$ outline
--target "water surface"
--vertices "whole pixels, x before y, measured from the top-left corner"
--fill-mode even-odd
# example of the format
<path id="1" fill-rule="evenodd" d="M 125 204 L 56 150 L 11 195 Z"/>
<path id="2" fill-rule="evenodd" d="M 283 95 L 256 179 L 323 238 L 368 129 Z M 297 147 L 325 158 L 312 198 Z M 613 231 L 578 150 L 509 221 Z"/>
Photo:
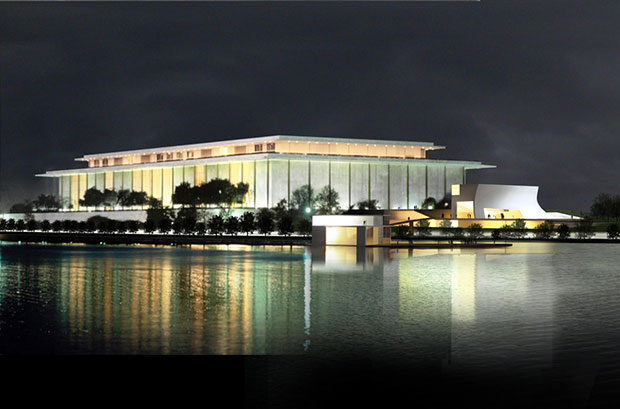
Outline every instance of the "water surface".
<path id="1" fill-rule="evenodd" d="M 0 354 L 220 354 L 364 357 L 395 365 L 404 364 L 465 378 L 509 375 L 511 379 L 541 379 L 565 385 L 573 402 L 589 402 L 594 385 L 606 385 L 607 390 L 620 390 L 620 246 L 613 244 L 548 243 L 515 243 L 513 247 L 487 250 L 360 250 L 334 246 L 313 254 L 305 247 L 190 246 L 184 247 L 1 244 L 0 249 Z"/>

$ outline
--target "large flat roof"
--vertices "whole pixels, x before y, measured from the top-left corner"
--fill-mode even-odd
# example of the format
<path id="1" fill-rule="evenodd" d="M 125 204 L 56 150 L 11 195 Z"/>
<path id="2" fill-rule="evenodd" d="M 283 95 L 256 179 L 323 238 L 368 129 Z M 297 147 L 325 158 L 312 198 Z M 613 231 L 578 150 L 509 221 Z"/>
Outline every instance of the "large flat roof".
<path id="1" fill-rule="evenodd" d="M 303 160 L 349 162 L 375 162 L 400 164 L 405 163 L 419 165 L 435 164 L 442 165 L 462 166 L 466 169 L 476 169 L 495 168 L 495 165 L 487 165 L 477 161 L 448 160 L 438 159 L 408 159 L 364 157 L 324 155 L 275 154 L 271 153 L 262 153 L 258 154 L 253 154 L 208 158 L 203 158 L 164 162 L 156 162 L 141 164 L 118 165 L 114 166 L 81 168 L 49 171 L 43 174 L 38 174 L 35 176 L 44 177 L 54 177 L 72 174 L 95 173 L 126 170 L 184 166 L 222 162 L 237 162 L 247 160 L 262 160 L 266 159 L 275 160 Z"/>
<path id="2" fill-rule="evenodd" d="M 285 135 L 273 135 L 269 136 L 264 136 L 211 142 L 161 147 L 93 154 L 88 154 L 75 160 L 85 160 L 103 157 L 107 157 L 144 154 L 162 152 L 168 152 L 182 150 L 199 149 L 240 144 L 248 144 L 252 143 L 278 141 L 290 141 L 344 143 L 374 145 L 390 145 L 409 146 L 424 147 L 430 150 L 443 149 L 446 147 L 435 145 L 431 142 L 411 141 L 372 139 L 339 138 L 333 137 L 303 136 Z"/>

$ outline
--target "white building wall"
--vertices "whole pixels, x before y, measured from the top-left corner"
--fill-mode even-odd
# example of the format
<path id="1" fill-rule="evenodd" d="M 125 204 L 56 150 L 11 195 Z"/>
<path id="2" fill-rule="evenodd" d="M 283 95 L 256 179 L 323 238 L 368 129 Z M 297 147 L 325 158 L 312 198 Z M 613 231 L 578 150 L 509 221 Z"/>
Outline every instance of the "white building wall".
<path id="1" fill-rule="evenodd" d="M 317 161 L 311 161 L 310 166 L 310 174 L 311 186 L 315 192 L 319 192 L 323 187 L 329 185 L 329 162 Z"/>
<path id="2" fill-rule="evenodd" d="M 269 192 L 268 207 L 274 207 L 282 199 L 288 199 L 288 160 L 269 160 Z"/>
<path id="3" fill-rule="evenodd" d="M 361 201 L 365 201 L 369 199 L 369 167 L 367 163 L 359 163 L 353 162 L 351 165 L 350 178 L 351 204 L 355 205 L 357 203 Z"/>
<path id="4" fill-rule="evenodd" d="M 427 181 L 428 191 L 427 193 L 428 197 L 433 197 L 438 201 L 444 198 L 445 192 L 445 167 L 441 165 L 428 165 Z"/>
<path id="5" fill-rule="evenodd" d="M 407 165 L 403 164 L 390 164 L 389 169 L 390 189 L 389 194 L 390 198 L 389 208 L 396 209 L 407 209 Z"/>
<path id="6" fill-rule="evenodd" d="M 290 160 L 290 192 L 291 198 L 294 191 L 302 186 L 309 184 L 309 161 Z"/>
<path id="7" fill-rule="evenodd" d="M 378 206 L 382 209 L 388 208 L 387 198 L 388 198 L 388 164 L 380 164 L 370 163 L 370 184 L 371 200 L 377 200 Z"/>
<path id="8" fill-rule="evenodd" d="M 422 203 L 426 197 L 426 166 L 422 165 L 412 165 L 408 165 L 409 175 L 409 208 L 421 208 Z"/>
<path id="9" fill-rule="evenodd" d="M 255 183 L 255 187 L 256 207 L 259 208 L 268 207 L 268 173 L 267 160 L 260 160 L 255 162 L 255 172 L 256 176 Z"/>
<path id="10" fill-rule="evenodd" d="M 453 184 L 464 184 L 464 168 L 461 166 L 446 166 L 446 188 L 449 193 Z"/>
<path id="11" fill-rule="evenodd" d="M 339 204 L 342 209 L 348 209 L 349 205 L 349 162 L 331 162 L 331 187 L 338 193 L 339 197 Z"/>

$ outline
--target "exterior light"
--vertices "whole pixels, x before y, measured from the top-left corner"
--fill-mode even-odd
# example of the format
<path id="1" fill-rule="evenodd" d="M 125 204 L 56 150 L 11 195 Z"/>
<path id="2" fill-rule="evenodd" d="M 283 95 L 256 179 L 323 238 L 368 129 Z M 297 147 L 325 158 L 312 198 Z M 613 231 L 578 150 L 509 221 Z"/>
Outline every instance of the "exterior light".
<path id="1" fill-rule="evenodd" d="M 305 212 L 309 214 L 310 213 L 312 209 L 310 207 L 306 207 L 305 210 Z"/>

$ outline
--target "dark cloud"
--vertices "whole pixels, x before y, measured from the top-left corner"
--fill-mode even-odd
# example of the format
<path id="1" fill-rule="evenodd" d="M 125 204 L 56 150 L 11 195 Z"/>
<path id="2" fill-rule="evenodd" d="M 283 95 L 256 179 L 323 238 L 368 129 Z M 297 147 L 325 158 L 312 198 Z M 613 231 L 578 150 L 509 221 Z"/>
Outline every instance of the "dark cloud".
<path id="1" fill-rule="evenodd" d="M 0 3 L 0 206 L 35 196 L 46 184 L 32 175 L 48 170 L 81 166 L 72 159 L 90 153 L 272 134 L 293 134 L 433 141 L 448 148 L 432 157 L 479 160 L 498 165 L 498 169 L 470 172 L 469 181 L 541 185 L 540 200 L 543 207 L 585 209 L 599 191 L 620 192 L 616 175 L 619 166 L 620 92 L 620 5 L 616 2 L 491 2 L 473 3 L 51 3 Z"/>

